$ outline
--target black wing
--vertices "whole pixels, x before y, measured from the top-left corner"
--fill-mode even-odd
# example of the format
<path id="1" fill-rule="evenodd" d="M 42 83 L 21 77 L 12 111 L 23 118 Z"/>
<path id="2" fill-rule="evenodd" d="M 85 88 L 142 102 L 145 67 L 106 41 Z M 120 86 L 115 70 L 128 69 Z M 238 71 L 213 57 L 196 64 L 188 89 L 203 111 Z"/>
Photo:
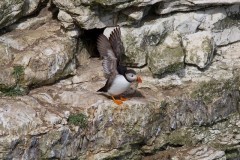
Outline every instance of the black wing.
<path id="1" fill-rule="evenodd" d="M 119 27 L 118 27 L 114 29 L 110 35 L 109 40 L 110 43 L 114 52 L 116 57 L 117 57 L 117 65 L 120 65 L 122 61 L 121 60 L 122 54 L 124 54 L 125 50 L 123 43 L 121 39 L 121 31 Z"/>

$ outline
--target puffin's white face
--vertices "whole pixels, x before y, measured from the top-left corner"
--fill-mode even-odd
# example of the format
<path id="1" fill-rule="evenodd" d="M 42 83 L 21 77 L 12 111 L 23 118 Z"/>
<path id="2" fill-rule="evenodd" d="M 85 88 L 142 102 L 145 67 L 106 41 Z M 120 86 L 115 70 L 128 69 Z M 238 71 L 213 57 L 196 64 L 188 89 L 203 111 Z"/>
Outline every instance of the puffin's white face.
<path id="1" fill-rule="evenodd" d="M 137 75 L 133 73 L 127 73 L 125 74 L 127 79 L 128 79 L 128 81 L 132 82 L 137 80 Z"/>

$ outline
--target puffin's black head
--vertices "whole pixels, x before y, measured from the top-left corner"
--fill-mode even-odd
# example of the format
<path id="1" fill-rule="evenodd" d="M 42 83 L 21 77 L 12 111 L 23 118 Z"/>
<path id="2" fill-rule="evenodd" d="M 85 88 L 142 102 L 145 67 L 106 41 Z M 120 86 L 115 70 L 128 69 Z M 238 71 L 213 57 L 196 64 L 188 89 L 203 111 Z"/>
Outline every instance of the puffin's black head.
<path id="1" fill-rule="evenodd" d="M 136 82 L 140 83 L 142 82 L 142 81 L 140 77 L 138 76 L 137 75 L 135 71 L 131 69 L 130 69 L 126 71 L 125 74 L 126 79 L 130 82 L 138 81 Z"/>

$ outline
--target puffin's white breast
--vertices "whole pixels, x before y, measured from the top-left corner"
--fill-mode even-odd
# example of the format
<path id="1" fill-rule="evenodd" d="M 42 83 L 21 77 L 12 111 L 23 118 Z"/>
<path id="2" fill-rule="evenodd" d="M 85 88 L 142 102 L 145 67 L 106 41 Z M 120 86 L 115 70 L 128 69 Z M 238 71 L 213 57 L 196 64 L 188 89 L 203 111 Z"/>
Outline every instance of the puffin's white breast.
<path id="1" fill-rule="evenodd" d="M 130 86 L 130 82 L 127 81 L 123 75 L 117 75 L 113 82 L 108 91 L 109 94 L 114 96 L 119 95 L 126 91 Z"/>

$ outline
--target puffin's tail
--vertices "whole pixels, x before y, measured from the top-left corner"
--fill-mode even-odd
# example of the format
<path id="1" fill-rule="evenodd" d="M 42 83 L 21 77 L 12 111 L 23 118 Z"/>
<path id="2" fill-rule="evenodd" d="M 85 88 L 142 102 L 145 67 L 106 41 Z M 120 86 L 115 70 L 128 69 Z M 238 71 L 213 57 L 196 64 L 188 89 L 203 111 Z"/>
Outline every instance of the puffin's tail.
<path id="1" fill-rule="evenodd" d="M 106 87 L 105 85 L 104 87 L 100 88 L 97 92 L 107 92 Z"/>
<path id="2" fill-rule="evenodd" d="M 107 80 L 107 81 L 104 86 L 105 87 L 100 88 L 97 92 L 107 92 L 108 90 L 108 81 L 110 80 Z"/>

